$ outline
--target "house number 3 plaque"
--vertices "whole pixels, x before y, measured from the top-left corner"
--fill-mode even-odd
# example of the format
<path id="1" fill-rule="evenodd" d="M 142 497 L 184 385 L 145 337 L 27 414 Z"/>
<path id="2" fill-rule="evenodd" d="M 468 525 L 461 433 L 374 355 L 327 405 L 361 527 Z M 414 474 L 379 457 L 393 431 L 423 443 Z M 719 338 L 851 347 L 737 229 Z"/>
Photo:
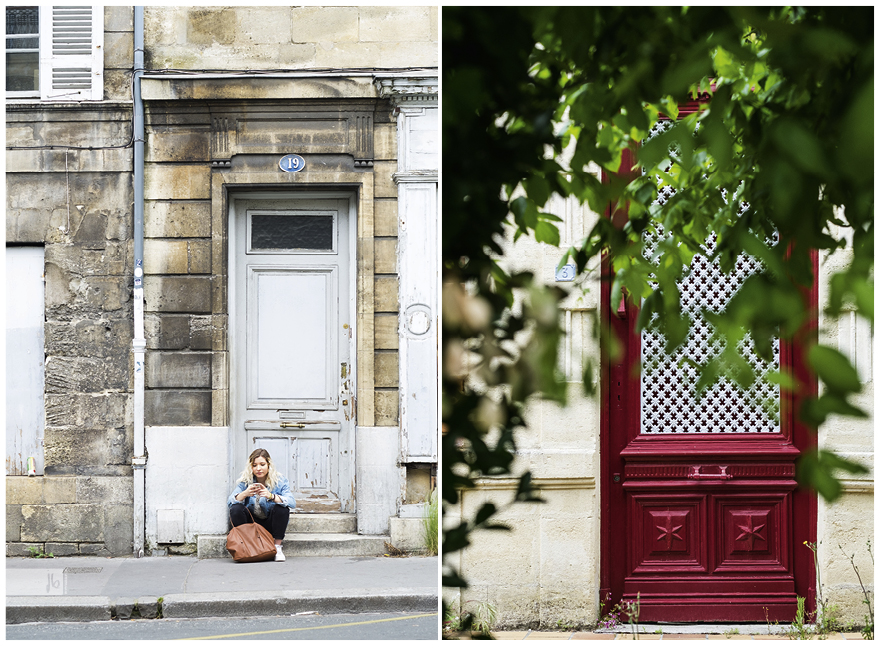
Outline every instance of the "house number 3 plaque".
<path id="1" fill-rule="evenodd" d="M 296 172 L 300 171 L 304 168 L 305 162 L 301 156 L 296 154 L 288 154 L 281 159 L 279 164 L 281 169 L 286 172 Z"/>

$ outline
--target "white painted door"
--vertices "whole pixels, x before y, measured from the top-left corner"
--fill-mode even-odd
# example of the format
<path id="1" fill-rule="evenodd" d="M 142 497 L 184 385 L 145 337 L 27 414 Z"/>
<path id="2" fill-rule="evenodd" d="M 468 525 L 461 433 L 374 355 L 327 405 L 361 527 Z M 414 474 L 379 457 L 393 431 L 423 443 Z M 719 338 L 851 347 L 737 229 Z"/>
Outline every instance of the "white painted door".
<path id="1" fill-rule="evenodd" d="M 36 474 L 43 474 L 44 466 L 43 442 L 44 430 L 44 249 L 40 247 L 6 247 L 6 430 L 7 475 L 22 475 L 27 473 L 27 458 L 34 457 Z"/>
<path id="2" fill-rule="evenodd" d="M 267 195 L 244 195 L 231 198 L 230 250 L 235 278 L 230 303 L 232 311 L 231 378 L 234 429 L 242 432 L 242 443 L 234 454 L 239 472 L 251 450 L 267 448 L 280 472 L 289 479 L 297 500 L 297 512 L 354 511 L 354 467 L 352 347 L 354 341 L 351 303 L 353 289 L 351 250 L 354 196 L 311 193 L 278 198 Z"/>

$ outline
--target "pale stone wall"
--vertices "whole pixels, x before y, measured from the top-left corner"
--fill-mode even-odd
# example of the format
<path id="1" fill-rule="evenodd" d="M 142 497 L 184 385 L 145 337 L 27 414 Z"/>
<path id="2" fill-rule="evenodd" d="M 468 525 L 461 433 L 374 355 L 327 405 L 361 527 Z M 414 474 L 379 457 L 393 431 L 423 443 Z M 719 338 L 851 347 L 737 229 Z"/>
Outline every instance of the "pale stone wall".
<path id="1" fill-rule="evenodd" d="M 147 68 L 158 69 L 218 70 L 338 68 L 389 68 L 430 67 L 438 65 L 438 7 L 358 7 L 150 7 L 145 9 L 145 33 L 153 45 L 147 55 Z"/>
<path id="2" fill-rule="evenodd" d="M 819 448 L 833 451 L 843 458 L 857 462 L 871 469 L 868 475 L 839 474 L 843 487 L 843 494 L 836 502 L 828 503 L 820 498 L 818 508 L 818 550 L 821 594 L 833 606 L 839 606 L 841 620 L 848 622 L 853 620 L 859 625 L 863 625 L 867 607 L 861 602 L 864 597 L 856 573 L 847 557 L 851 555 L 873 602 L 874 567 L 868 546 L 873 554 L 876 547 L 874 496 L 874 428 L 873 333 L 869 322 L 855 315 L 854 311 L 844 311 L 840 317 L 831 318 L 820 312 L 819 331 L 820 343 L 836 348 L 849 358 L 859 373 L 864 389 L 852 402 L 871 416 L 867 419 L 833 416 L 819 429 Z M 850 251 L 844 250 L 820 259 L 820 276 L 825 281 L 833 273 L 844 269 L 850 258 Z M 819 305 L 823 309 L 827 303 L 827 283 L 823 280 L 820 284 Z"/>
<path id="3" fill-rule="evenodd" d="M 511 504 L 516 480 L 505 478 L 483 478 L 477 489 L 463 492 L 460 506 L 444 526 L 449 528 L 460 515 L 470 519 L 487 499 L 503 509 L 497 520 L 510 526 L 512 531 L 484 531 L 472 536 L 472 544 L 455 559 L 470 587 L 461 593 L 447 590 L 443 597 L 467 609 L 485 601 L 498 609 L 498 627 L 544 627 L 593 621 L 598 617 L 599 587 L 599 444 L 600 406 L 598 397 L 587 397 L 583 385 L 584 359 L 598 359 L 600 353 L 592 336 L 593 320 L 597 318 L 600 286 L 597 274 L 587 276 L 581 284 L 554 281 L 562 250 L 581 242 L 599 217 L 575 201 L 553 197 L 544 209 L 565 219 L 560 226 L 560 247 L 553 247 L 523 236 L 516 244 L 506 243 L 503 263 L 510 272 L 532 271 L 538 284 L 557 285 L 570 293 L 562 304 L 562 317 L 568 335 L 560 347 L 559 364 L 568 380 L 568 403 L 565 407 L 535 399 L 528 404 L 525 417 L 528 426 L 517 434 L 517 455 L 512 471 L 515 476 L 529 470 L 544 504 Z M 598 363 L 594 380 L 598 384 Z"/>

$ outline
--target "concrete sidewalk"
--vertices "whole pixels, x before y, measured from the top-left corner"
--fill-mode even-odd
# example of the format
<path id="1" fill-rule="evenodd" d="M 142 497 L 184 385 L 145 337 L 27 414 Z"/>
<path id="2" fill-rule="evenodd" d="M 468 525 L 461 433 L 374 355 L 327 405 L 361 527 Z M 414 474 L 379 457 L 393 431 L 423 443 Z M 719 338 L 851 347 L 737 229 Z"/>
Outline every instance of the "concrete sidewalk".
<path id="1" fill-rule="evenodd" d="M 736 634 L 730 630 L 736 626 L 731 626 L 726 634 L 717 629 L 711 632 L 697 632 L 689 633 L 681 631 L 664 632 L 660 634 L 644 633 L 639 635 L 639 640 L 665 640 L 669 641 L 692 640 L 790 640 L 787 636 L 780 634 L 766 634 L 766 625 L 763 634 L 755 632 L 751 633 L 741 630 Z M 496 640 L 531 640 L 535 641 L 560 640 L 634 640 L 633 633 L 562 632 L 523 631 L 519 632 L 498 632 L 493 634 Z M 828 634 L 827 638 L 822 640 L 863 640 L 859 632 L 851 633 L 833 632 Z M 817 636 L 813 640 L 819 640 Z"/>
<path id="2" fill-rule="evenodd" d="M 115 618 L 145 617 L 184 618 L 222 616 L 285 615 L 314 611 L 320 614 L 395 611 L 439 612 L 439 557 L 288 557 L 286 562 L 236 563 L 229 559 L 198 559 L 194 557 L 105 558 L 76 556 L 60 558 L 6 558 L 6 623 L 109 620 Z"/>

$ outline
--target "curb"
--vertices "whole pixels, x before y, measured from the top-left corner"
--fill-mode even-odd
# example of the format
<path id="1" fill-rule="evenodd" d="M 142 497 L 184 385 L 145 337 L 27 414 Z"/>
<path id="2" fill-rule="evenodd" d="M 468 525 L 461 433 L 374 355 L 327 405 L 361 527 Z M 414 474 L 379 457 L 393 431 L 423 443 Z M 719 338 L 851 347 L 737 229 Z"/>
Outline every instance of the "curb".
<path id="1" fill-rule="evenodd" d="M 113 605 L 110 598 L 105 597 L 39 596 L 14 596 L 6 598 L 6 625 L 33 622 L 82 622 L 106 620 L 111 619 Z"/>
<path id="2" fill-rule="evenodd" d="M 338 614 L 370 612 L 417 611 L 437 611 L 438 599 L 436 593 L 419 593 L 407 590 L 378 592 L 368 591 L 351 591 L 330 595 L 320 591 L 294 591 L 256 592 L 234 592 L 207 594 L 174 594 L 164 597 L 162 606 L 163 618 L 195 618 L 229 616 L 266 616 L 289 615 L 305 611 L 317 611 L 323 614 Z"/>
<path id="3" fill-rule="evenodd" d="M 320 591 L 294 591 L 252 592 L 225 592 L 206 594 L 169 594 L 162 598 L 162 618 L 189 618 L 290 615 L 306 611 L 317 611 L 324 614 L 407 611 L 437 611 L 438 597 L 436 593 L 421 593 L 408 590 L 395 590 L 380 592 L 361 590 L 329 595 Z M 120 620 L 130 619 L 134 599 L 82 596 L 14 596 L 6 598 L 6 624 L 109 621 L 116 617 Z M 151 597 L 136 600 L 145 607 L 156 606 L 158 598 Z"/>

